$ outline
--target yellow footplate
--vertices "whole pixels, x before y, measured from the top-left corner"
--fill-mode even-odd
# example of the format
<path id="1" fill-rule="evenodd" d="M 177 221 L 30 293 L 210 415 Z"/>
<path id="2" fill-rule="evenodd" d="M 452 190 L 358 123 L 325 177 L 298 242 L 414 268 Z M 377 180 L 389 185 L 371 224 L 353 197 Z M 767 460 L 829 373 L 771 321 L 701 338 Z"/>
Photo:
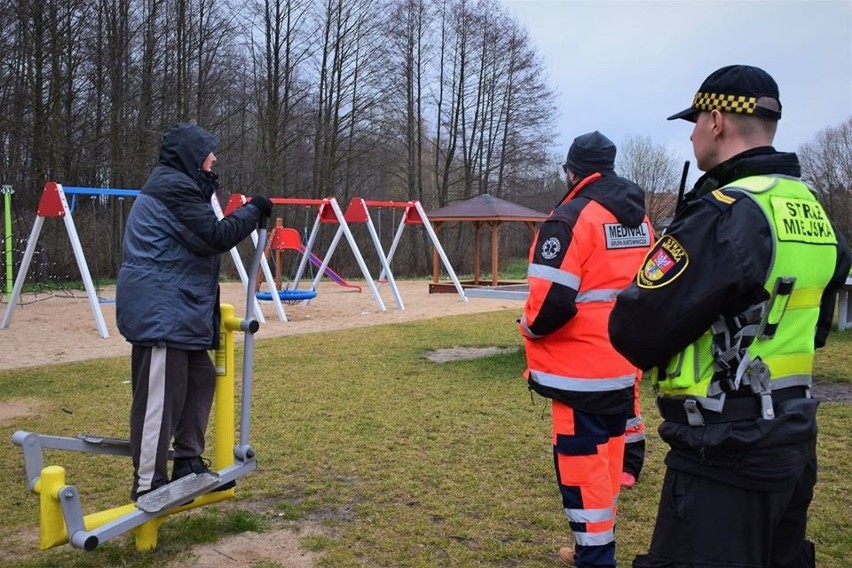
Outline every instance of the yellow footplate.
<path id="1" fill-rule="evenodd" d="M 205 493 L 219 482 L 219 475 L 211 473 L 188 475 L 139 497 L 136 504 L 140 510 L 150 513 L 156 513 L 175 506 L 185 504 L 200 495 Z"/>

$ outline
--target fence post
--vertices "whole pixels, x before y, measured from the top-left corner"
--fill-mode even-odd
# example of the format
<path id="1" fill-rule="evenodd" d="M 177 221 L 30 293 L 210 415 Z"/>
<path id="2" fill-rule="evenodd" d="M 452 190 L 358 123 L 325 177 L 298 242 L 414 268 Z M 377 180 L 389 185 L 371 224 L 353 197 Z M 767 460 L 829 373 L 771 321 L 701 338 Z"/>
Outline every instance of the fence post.
<path id="1" fill-rule="evenodd" d="M 11 296 L 13 287 L 13 258 L 12 254 L 13 248 L 11 218 L 11 195 L 14 193 L 12 185 L 1 185 L 0 192 L 4 197 L 4 223 L 5 231 L 4 240 L 5 244 L 6 276 L 6 292 L 7 298 Z"/>

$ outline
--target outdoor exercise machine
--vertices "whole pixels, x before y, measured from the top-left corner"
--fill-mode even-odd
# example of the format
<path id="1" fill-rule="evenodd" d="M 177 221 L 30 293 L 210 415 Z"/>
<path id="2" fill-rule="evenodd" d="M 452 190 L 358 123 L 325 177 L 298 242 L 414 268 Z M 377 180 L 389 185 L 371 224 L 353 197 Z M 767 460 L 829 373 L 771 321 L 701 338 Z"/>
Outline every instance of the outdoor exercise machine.
<path id="1" fill-rule="evenodd" d="M 400 308 L 403 308 L 402 301 L 390 268 L 396 251 L 401 240 L 405 227 L 409 225 L 422 225 L 430 239 L 462 301 L 467 301 L 464 290 L 420 202 L 416 200 L 403 202 L 397 201 L 368 200 L 358 197 L 354 197 L 347 207 L 345 215 L 347 221 L 351 224 L 364 223 L 367 227 L 382 266 L 382 271 L 379 277 L 379 282 L 386 279 L 390 286 Z M 380 209 L 402 210 L 399 223 L 396 228 L 393 240 L 386 255 L 384 251 L 370 213 L 370 208 Z"/>
<path id="2" fill-rule="evenodd" d="M 245 319 L 235 318 L 233 305 L 221 304 L 220 348 L 216 350 L 214 359 L 217 375 L 214 402 L 214 472 L 188 475 L 142 496 L 136 502 L 84 516 L 80 494 L 75 486 L 67 484 L 65 468 L 57 465 L 45 466 L 42 451 L 46 449 L 63 450 L 131 457 L 129 441 L 92 435 L 80 435 L 75 438 L 52 436 L 20 431 L 13 433 L 12 442 L 23 449 L 28 488 L 39 496 L 40 512 L 40 546 L 43 550 L 69 543 L 75 547 L 90 551 L 105 541 L 129 532 L 135 534 L 137 550 L 150 550 L 156 547 L 159 526 L 172 514 L 231 498 L 235 495 L 235 487 L 216 493 L 216 489 L 257 469 L 255 451 L 249 443 L 253 371 L 254 334 L 259 330 L 259 322 L 254 319 L 255 303 L 253 293 L 266 239 L 266 219 L 261 219 L 258 231 L 258 246 L 251 262 Z M 237 331 L 244 331 L 244 348 L 239 443 L 235 445 L 235 423 L 234 336 Z"/>
<path id="3" fill-rule="evenodd" d="M 99 335 L 103 338 L 109 337 L 107 328 L 93 282 L 67 199 L 66 195 L 78 195 L 126 197 L 137 197 L 139 190 L 128 189 L 65 187 L 53 181 L 46 183 L 42 190 L 36 216 L 22 261 L 11 294 L 7 299 L 7 306 L 0 327 L 4 329 L 8 328 L 17 303 L 20 297 L 44 223 L 46 218 L 62 218 L 68 235 Z M 248 276 L 235 246 L 230 252 L 245 288 L 248 292 Z M 210 201 L 218 217 L 222 218 L 222 211 L 215 194 Z M 261 259 L 270 285 L 272 282 L 272 276 L 265 259 Z M 257 318 L 262 323 L 266 321 L 257 303 L 256 306 Z M 286 317 L 279 303 L 277 307 L 279 319 L 286 321 Z M 252 237 L 256 244 L 257 232 Z"/>

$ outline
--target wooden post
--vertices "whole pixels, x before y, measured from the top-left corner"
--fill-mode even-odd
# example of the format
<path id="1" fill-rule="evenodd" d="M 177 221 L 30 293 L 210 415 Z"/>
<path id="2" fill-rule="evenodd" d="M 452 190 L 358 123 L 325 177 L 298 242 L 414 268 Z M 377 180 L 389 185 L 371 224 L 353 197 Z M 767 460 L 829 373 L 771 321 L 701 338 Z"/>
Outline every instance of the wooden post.
<path id="1" fill-rule="evenodd" d="M 481 222 L 473 222 L 474 236 L 473 281 L 475 285 L 480 285 L 480 263 L 481 265 L 480 252 L 481 245 L 480 238 L 480 232 Z"/>
<path id="2" fill-rule="evenodd" d="M 439 283 L 439 255 L 436 247 L 433 244 L 432 251 L 432 267 L 433 283 Z M 437 235 L 441 231 L 443 224 L 442 222 L 434 222 L 432 225 Z"/>
<path id="3" fill-rule="evenodd" d="M 491 221 L 491 228 L 492 252 L 491 266 L 492 264 L 492 286 L 498 286 L 499 268 L 498 264 L 499 252 L 499 244 L 498 235 L 499 221 Z"/>

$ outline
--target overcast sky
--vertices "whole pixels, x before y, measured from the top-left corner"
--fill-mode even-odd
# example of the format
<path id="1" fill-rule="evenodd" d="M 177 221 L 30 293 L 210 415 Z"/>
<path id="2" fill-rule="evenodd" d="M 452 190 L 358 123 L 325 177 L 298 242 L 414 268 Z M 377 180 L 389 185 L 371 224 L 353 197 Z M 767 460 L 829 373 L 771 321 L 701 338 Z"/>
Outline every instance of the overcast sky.
<path id="1" fill-rule="evenodd" d="M 576 135 L 598 129 L 619 145 L 630 135 L 647 136 L 667 146 L 680 161 L 692 160 L 692 174 L 696 174 L 690 141 L 691 124 L 681 120 L 666 122 L 666 117 L 688 107 L 703 79 L 713 71 L 728 64 L 751 64 L 767 70 L 778 82 L 783 112 L 775 145 L 779 150 L 794 151 L 826 127 L 836 127 L 852 115 L 852 0 L 500 0 L 527 30 L 540 53 L 552 88 L 556 91 L 558 144 L 553 153 L 564 154 Z"/>

